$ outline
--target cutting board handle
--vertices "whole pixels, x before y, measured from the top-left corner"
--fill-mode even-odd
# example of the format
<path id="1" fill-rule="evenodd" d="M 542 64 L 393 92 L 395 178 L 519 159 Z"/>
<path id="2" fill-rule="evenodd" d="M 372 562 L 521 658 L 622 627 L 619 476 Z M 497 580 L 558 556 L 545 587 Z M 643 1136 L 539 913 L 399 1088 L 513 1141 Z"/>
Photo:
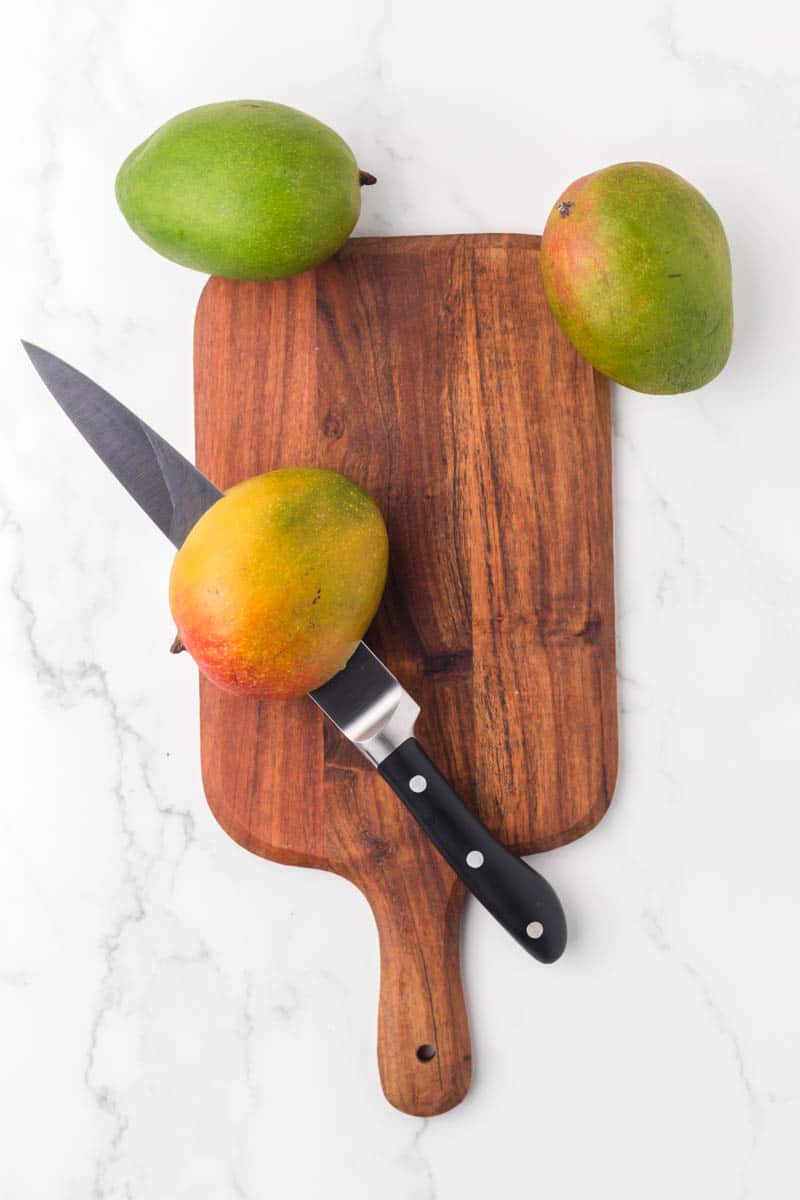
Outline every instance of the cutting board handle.
<path id="1" fill-rule="evenodd" d="M 425 887 L 396 860 L 388 860 L 380 881 L 360 880 L 377 922 L 380 942 L 381 977 L 378 1022 L 378 1061 L 383 1092 L 390 1103 L 403 1112 L 422 1117 L 439 1114 L 457 1105 L 469 1089 L 471 1074 L 471 1043 L 460 970 L 460 916 L 466 890 L 454 874 L 444 887 Z"/>

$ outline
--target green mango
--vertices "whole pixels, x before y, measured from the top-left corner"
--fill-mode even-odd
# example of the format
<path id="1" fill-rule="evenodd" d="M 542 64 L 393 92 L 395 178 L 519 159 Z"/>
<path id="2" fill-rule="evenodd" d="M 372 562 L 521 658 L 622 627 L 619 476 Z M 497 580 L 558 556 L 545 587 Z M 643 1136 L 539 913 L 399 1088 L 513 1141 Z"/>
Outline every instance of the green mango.
<path id="1" fill-rule="evenodd" d="M 658 394 L 681 393 L 701 387 L 722 371 L 731 350 L 733 323 L 731 265 L 727 240 L 719 217 L 707 200 L 686 180 L 661 165 L 629 161 L 580 178 L 563 192 L 550 213 L 542 239 L 541 264 L 546 294 L 551 309 L 574 346 L 600 372 L 636 391 Z"/>
<path id="2" fill-rule="evenodd" d="M 147 244 L 172 261 L 197 270 L 234 279 L 255 280 L 286 278 L 314 267 L 333 255 L 348 238 L 360 214 L 360 186 L 375 179 L 360 170 L 350 148 L 332 129 L 298 110 L 271 102 L 246 100 L 205 105 L 182 113 L 159 128 L 124 160 L 116 179 L 116 199 L 129 225 Z"/>

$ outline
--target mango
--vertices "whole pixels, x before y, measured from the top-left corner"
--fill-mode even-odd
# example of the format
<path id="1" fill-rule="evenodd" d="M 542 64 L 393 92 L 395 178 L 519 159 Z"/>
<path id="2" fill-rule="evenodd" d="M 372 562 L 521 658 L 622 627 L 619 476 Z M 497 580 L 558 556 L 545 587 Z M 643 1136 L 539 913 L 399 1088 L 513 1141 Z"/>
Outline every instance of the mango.
<path id="1" fill-rule="evenodd" d="M 564 191 L 550 213 L 542 239 L 541 264 L 546 295 L 552 311 L 572 344 L 596 369 L 621 384 L 640 392 L 667 394 L 690 391 L 706 384 L 722 370 L 730 353 L 733 329 L 731 263 L 726 235 L 718 215 L 700 192 L 683 178 L 664 167 L 643 161 L 618 164 L 582 177 Z"/>
<path id="2" fill-rule="evenodd" d="M 376 181 L 367 172 L 360 172 L 352 151 L 337 133 L 310 116 L 292 108 L 264 101 L 246 100 L 205 105 L 180 114 L 159 128 L 127 157 L 116 176 L 116 196 L 121 211 L 136 234 L 166 258 L 189 268 L 234 279 L 253 280 L 286 278 L 316 266 L 335 253 L 351 233 L 360 213 L 360 185 Z"/>
<path id="3" fill-rule="evenodd" d="M 264 700 L 296 697 L 324 683 L 346 665 L 372 619 L 384 590 L 388 558 L 388 536 L 381 512 L 371 497 L 343 474 L 320 468 L 287 468 L 256 476 L 231 488 L 195 524 L 175 557 L 170 578 L 169 600 L 180 643 L 190 652 L 201 671 L 220 687 Z"/>

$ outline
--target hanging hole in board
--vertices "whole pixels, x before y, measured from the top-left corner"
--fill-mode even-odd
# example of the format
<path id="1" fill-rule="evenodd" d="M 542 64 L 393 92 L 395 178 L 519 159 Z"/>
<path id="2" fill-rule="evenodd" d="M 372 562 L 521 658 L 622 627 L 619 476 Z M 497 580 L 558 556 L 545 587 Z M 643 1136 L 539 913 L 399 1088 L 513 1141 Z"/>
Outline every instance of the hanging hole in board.
<path id="1" fill-rule="evenodd" d="M 426 1043 L 421 1045 L 417 1048 L 416 1055 L 419 1061 L 425 1063 L 429 1062 L 435 1057 L 436 1051 L 434 1046 Z"/>

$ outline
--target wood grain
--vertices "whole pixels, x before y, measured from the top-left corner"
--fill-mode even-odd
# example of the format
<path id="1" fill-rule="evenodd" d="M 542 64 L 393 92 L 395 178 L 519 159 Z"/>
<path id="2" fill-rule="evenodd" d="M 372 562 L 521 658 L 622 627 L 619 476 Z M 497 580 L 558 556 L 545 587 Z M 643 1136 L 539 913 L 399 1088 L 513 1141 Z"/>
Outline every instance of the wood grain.
<path id="1" fill-rule="evenodd" d="M 281 283 L 253 284 L 210 279 L 199 304 L 195 337 L 197 464 L 222 488 L 257 472 L 288 465 L 325 465 L 345 472 L 376 496 L 390 528 L 391 565 L 386 597 L 367 639 L 422 705 L 419 740 L 490 828 L 520 854 L 557 846 L 593 828 L 610 803 L 617 768 L 609 400 L 607 384 L 572 350 L 547 309 L 539 273 L 539 239 L 517 234 L 351 240 L 337 257 L 318 270 Z M 469 1032 L 459 972 L 459 928 L 464 889 L 384 783 L 306 700 L 264 705 L 236 698 L 201 681 L 202 772 L 209 804 L 224 830 L 249 850 L 280 862 L 326 868 L 349 878 L 367 896 L 379 928 L 381 955 L 378 1055 L 384 1094 L 399 1109 L 422 1116 L 442 1112 L 460 1101 L 470 1084 Z M 435 1048 L 429 1062 L 416 1054 L 423 1044 Z"/>

